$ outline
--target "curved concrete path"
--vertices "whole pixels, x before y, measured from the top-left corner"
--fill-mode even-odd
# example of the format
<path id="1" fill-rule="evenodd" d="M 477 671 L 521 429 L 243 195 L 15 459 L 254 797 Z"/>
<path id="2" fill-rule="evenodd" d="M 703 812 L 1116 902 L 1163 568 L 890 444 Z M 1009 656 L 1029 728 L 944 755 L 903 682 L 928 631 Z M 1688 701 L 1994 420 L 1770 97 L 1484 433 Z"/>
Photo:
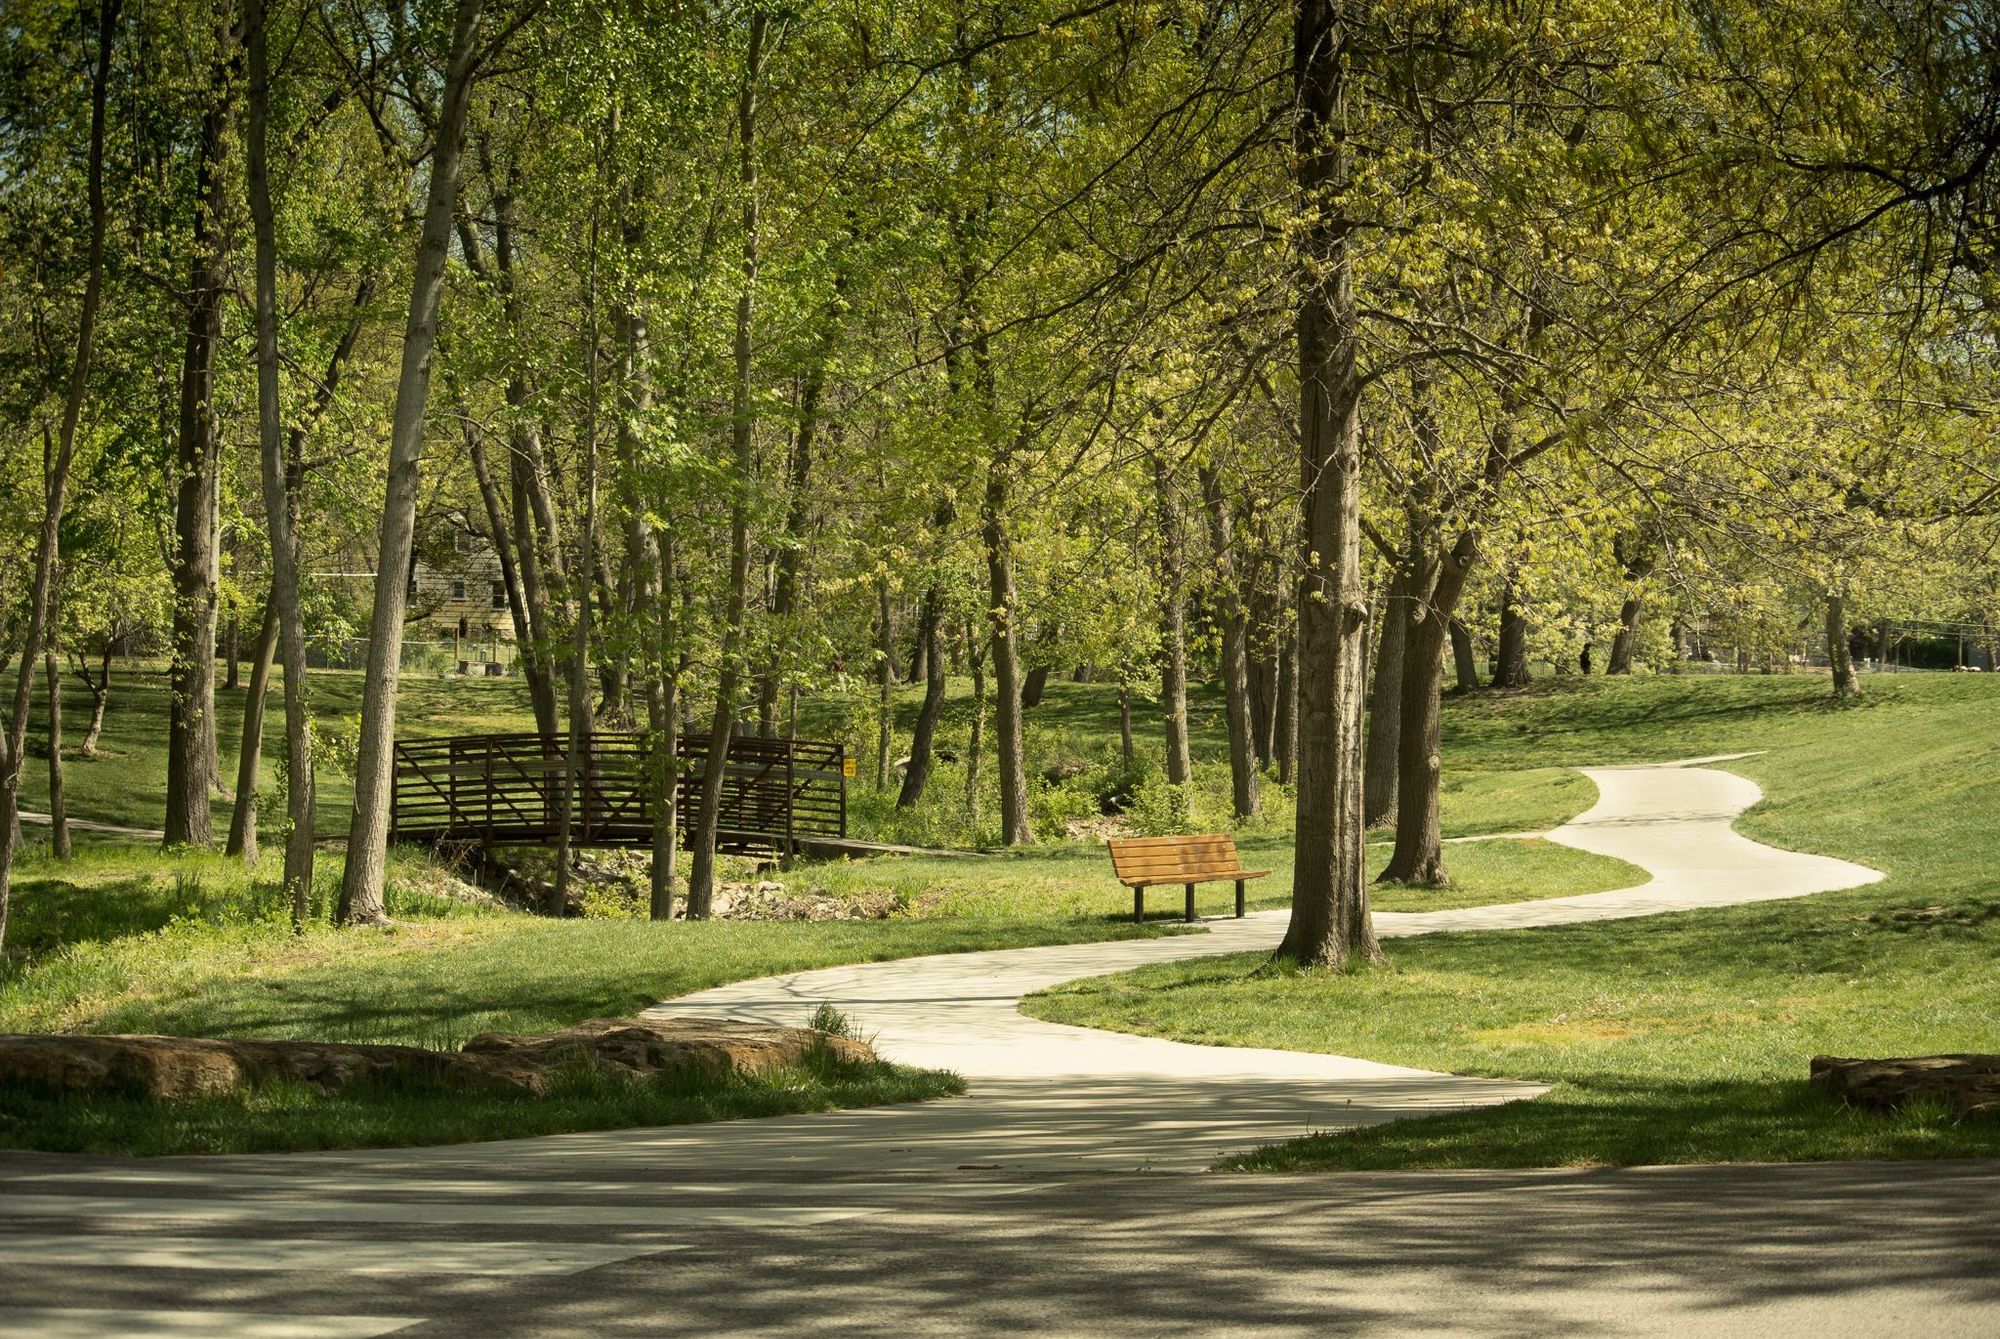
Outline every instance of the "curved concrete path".
<path id="1" fill-rule="evenodd" d="M 1289 913 L 1274 911 L 1210 920 L 1207 934 L 944 955 L 814 970 L 726 985 L 657 1005 L 650 1017 L 714 1016 L 801 1025 L 822 1002 L 844 1011 L 888 1059 L 955 1070 L 969 1081 L 967 1098 L 926 1105 L 661 1130 L 526 1141 L 511 1146 L 510 1156 L 564 1158 L 589 1143 L 593 1156 L 628 1148 L 632 1156 L 828 1172 L 949 1169 L 967 1164 L 1043 1170 L 1082 1166 L 1105 1170 L 1203 1167 L 1224 1153 L 1307 1133 L 1536 1096 L 1539 1085 L 1451 1075 L 1332 1055 L 1250 1048 L 1202 1046 L 1043 1022 L 1019 1013 L 1022 996 L 1068 981 L 1166 962 L 1276 947 Z M 1564 924 L 1801 896 L 1877 881 L 1881 873 L 1845 861 L 1779 850 L 1734 833 L 1730 823 L 1761 796 L 1754 782 L 1697 765 L 1728 757 L 1669 764 L 1581 769 L 1599 788 L 1593 808 L 1547 836 L 1563 844 L 1623 859 L 1653 875 L 1644 885 L 1588 895 L 1429 913 L 1379 913 L 1376 926 L 1383 937 Z"/>
<path id="2" fill-rule="evenodd" d="M 1219 1154 L 1301 1133 L 1528 1096 L 1539 1089 L 1320 1055 L 1188 1045 L 1039 1023 L 1017 1013 L 1021 994 L 1078 976 L 1277 943 L 1285 913 L 1210 922 L 1211 934 L 886 962 L 747 982 L 670 1002 L 656 1011 L 801 1021 L 822 1000 L 846 1008 L 892 1058 L 959 1069 L 972 1091 L 960 1100 L 803 1116 L 431 1148 L 215 1158 L 107 1159 L 0 1152 L 0 1334 L 72 1339 L 238 1335 L 264 1339 L 360 1339 L 407 1331 L 429 1337 L 786 1334 L 1253 1335 L 1265 1339 L 1448 1332 L 1502 1339 L 1561 1330 L 1615 1334 L 1995 1334 L 2000 1175 L 1987 1164 L 1743 1166 L 1289 1177 L 1103 1177 L 1099 1171 L 1204 1167 Z M 1802 895 L 1878 879 L 1863 867 L 1760 847 L 1728 827 L 1759 792 L 1741 778 L 1685 766 L 1589 769 L 1601 799 L 1552 838 L 1644 865 L 1655 877 L 1639 888 L 1502 907 L 1377 918 L 1383 935 L 1554 924 Z"/>

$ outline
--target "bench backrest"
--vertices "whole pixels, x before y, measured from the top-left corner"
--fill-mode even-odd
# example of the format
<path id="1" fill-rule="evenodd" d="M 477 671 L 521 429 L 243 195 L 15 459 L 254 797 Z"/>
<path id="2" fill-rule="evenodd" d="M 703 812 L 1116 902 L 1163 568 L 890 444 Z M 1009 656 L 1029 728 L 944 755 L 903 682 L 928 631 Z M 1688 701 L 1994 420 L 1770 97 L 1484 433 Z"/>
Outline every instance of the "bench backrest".
<path id="1" fill-rule="evenodd" d="M 1240 870 L 1241 865 L 1232 836 L 1225 834 L 1208 835 L 1113 838 L 1108 841 L 1117 877 L 1122 881 L 1195 881 Z"/>

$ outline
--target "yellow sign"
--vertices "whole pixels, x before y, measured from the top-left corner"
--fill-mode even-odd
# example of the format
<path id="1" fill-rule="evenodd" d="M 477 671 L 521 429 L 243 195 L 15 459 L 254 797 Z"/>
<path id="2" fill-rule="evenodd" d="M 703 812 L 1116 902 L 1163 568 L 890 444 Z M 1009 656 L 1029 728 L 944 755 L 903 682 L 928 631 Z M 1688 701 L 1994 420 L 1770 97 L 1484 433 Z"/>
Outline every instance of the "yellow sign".
<path id="1" fill-rule="evenodd" d="M 843 776 L 850 779 L 856 777 L 856 760 L 851 757 L 843 758 L 842 767 Z"/>

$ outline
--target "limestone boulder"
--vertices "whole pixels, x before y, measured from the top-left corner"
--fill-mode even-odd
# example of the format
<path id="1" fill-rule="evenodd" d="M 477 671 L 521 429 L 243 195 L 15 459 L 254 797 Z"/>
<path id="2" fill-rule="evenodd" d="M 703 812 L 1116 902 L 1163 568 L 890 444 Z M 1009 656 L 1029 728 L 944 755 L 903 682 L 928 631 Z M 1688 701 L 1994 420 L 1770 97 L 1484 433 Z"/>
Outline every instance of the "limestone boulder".
<path id="1" fill-rule="evenodd" d="M 679 1019 L 668 1022 L 601 1018 L 539 1036 L 484 1034 L 454 1053 L 407 1046 L 133 1035 L 0 1035 L 0 1087 L 44 1093 L 150 1097 L 170 1101 L 225 1094 L 280 1080 L 301 1083 L 323 1093 L 339 1092 L 359 1083 L 408 1084 L 492 1093 L 540 1095 L 559 1073 L 583 1065 L 629 1074 L 701 1068 L 755 1075 L 826 1051 L 843 1060 L 872 1061 L 874 1052 L 863 1043 L 817 1031 L 712 1019 Z"/>
<path id="2" fill-rule="evenodd" d="M 53 1094 L 80 1092 L 148 1096 L 176 1100 L 229 1092 L 247 1084 L 247 1076 L 229 1042 L 148 1036 L 0 1036 L 0 1086 Z"/>
<path id="3" fill-rule="evenodd" d="M 542 1092 L 557 1073 L 580 1064 L 633 1074 L 699 1069 L 732 1071 L 747 1077 L 803 1061 L 816 1052 L 829 1052 L 838 1060 L 864 1062 L 876 1059 L 866 1043 L 809 1029 L 708 1018 L 680 1018 L 670 1020 L 592 1019 L 552 1033 L 529 1037 L 485 1033 L 466 1042 L 461 1053 L 504 1081 L 535 1092 Z"/>
<path id="4" fill-rule="evenodd" d="M 402 1046 L 376 1046 L 310 1042 L 189 1038 L 147 1035 L 0 1035 L 0 1085 L 50 1093 L 97 1093 L 177 1100 L 222 1094 L 278 1080 L 298 1081 L 324 1092 L 337 1091 L 359 1081 L 397 1077 L 435 1081 L 455 1078 L 492 1087 L 492 1081 L 449 1054 Z"/>
<path id="5" fill-rule="evenodd" d="M 1810 1083 L 1854 1106 L 1893 1111 L 1917 1100 L 1941 1102 L 1961 1119 L 1975 1116 L 2000 1117 L 2000 1054 L 1946 1054 L 1942 1055 L 1875 1059 L 1817 1056 L 1811 1060 Z"/>

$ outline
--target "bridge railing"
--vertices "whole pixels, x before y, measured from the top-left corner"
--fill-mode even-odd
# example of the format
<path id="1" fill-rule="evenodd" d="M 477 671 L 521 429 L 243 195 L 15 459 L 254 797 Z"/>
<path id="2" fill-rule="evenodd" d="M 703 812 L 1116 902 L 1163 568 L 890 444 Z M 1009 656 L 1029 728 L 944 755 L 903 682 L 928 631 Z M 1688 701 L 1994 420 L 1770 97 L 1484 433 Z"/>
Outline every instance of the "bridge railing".
<path id="1" fill-rule="evenodd" d="M 569 777 L 569 739 L 522 733 L 398 741 L 395 750 L 392 839 L 422 842 L 451 840 L 530 844 L 557 840 Z M 845 837 L 847 761 L 843 744 L 770 738 L 732 737 L 723 773 L 717 845 L 724 849 L 791 852 L 802 839 Z M 644 845 L 652 840 L 655 759 L 641 735 L 599 731 L 589 736 L 578 760 L 571 838 L 578 845 Z M 684 832 L 692 819 L 709 753 L 709 735 L 681 736 L 676 771 L 678 824 Z"/>

